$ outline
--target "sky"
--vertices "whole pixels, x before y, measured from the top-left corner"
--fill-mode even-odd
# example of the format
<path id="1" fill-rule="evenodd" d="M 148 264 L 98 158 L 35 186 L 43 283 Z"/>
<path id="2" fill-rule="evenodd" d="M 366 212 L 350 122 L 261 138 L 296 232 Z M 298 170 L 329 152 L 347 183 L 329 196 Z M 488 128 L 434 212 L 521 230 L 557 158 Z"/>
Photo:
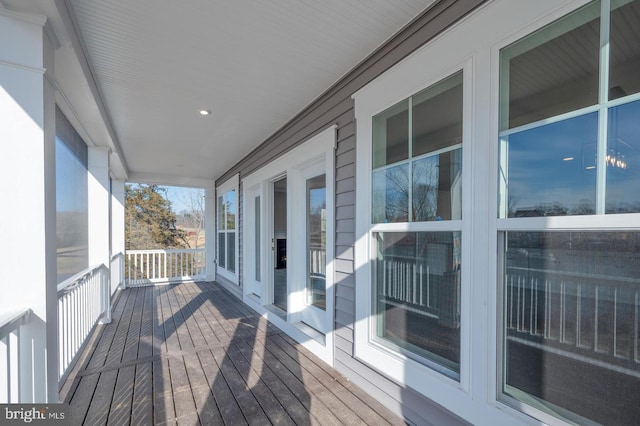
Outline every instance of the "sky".
<path id="1" fill-rule="evenodd" d="M 167 197 L 172 204 L 172 209 L 175 213 L 179 213 L 183 210 L 190 210 L 190 200 L 193 193 L 193 197 L 204 197 L 205 193 L 204 189 L 198 188 L 194 188 L 170 186 L 163 186 L 161 187 L 166 188 L 167 192 L 166 191 Z"/>

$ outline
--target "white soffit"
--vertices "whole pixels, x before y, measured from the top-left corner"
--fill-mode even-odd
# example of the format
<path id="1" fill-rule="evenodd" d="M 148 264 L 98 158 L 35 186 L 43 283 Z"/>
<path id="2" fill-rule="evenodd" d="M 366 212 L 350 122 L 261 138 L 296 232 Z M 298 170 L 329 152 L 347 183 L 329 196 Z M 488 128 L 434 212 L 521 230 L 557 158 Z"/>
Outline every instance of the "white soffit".
<path id="1" fill-rule="evenodd" d="M 223 1 L 219 0 L 66 0 L 72 6 L 92 66 L 133 180 L 137 176 L 160 181 L 186 184 L 216 178 L 272 134 L 375 49 L 433 2 L 429 0 L 327 0 L 320 1 L 282 0 L 261 1 L 253 0 Z M 212 110 L 211 116 L 203 117 L 197 113 L 202 108 Z"/>

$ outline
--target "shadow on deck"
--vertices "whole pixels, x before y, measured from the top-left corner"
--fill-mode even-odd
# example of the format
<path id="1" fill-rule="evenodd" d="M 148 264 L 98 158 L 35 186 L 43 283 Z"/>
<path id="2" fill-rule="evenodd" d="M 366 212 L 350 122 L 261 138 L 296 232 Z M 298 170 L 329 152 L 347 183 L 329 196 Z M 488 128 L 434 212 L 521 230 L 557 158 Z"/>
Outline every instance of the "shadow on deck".
<path id="1" fill-rule="evenodd" d="M 61 397 L 71 408 L 72 424 L 100 425 L 109 423 L 118 425 L 135 424 L 239 425 L 244 424 L 349 424 L 381 425 L 386 424 L 404 424 L 402 420 L 226 291 L 214 283 L 191 283 L 177 285 L 135 288 L 119 291 L 113 310 L 113 323 L 96 329 L 78 364 L 63 387 Z"/>

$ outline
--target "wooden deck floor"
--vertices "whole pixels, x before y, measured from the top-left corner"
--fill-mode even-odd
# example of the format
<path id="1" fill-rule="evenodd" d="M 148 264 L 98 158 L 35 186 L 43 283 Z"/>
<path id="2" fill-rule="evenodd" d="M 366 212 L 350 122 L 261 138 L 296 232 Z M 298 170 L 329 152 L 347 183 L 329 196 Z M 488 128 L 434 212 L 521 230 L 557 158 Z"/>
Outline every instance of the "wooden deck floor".
<path id="1" fill-rule="evenodd" d="M 178 285 L 136 288 L 122 291 L 115 304 L 112 323 L 98 328 L 79 362 L 62 389 L 62 399 L 71 406 L 72 424 L 100 425 L 104 424 L 125 425 L 171 424 L 190 425 L 294 424 L 301 425 L 365 424 L 369 425 L 404 424 L 402 420 L 272 325 L 215 283 L 184 283 Z"/>

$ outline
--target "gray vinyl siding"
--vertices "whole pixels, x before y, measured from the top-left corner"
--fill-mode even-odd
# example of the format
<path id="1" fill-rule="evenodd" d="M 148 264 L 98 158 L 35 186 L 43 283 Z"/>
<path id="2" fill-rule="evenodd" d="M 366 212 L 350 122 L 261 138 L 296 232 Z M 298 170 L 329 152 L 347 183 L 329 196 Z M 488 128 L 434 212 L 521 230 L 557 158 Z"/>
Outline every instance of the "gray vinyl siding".
<path id="1" fill-rule="evenodd" d="M 240 180 L 332 125 L 337 125 L 337 142 L 335 161 L 335 329 L 334 358 L 335 366 L 340 372 L 409 422 L 417 424 L 464 424 L 461 420 L 423 397 L 416 392 L 401 386 L 354 358 L 355 288 L 354 262 L 355 224 L 355 204 L 357 185 L 355 176 L 356 146 L 354 103 L 351 95 L 481 4 L 486 0 L 442 0 L 437 2 L 405 27 L 313 102 L 284 126 L 218 179 L 218 185 L 236 173 L 240 173 Z M 241 242 L 242 221 L 240 216 L 238 237 Z"/>

